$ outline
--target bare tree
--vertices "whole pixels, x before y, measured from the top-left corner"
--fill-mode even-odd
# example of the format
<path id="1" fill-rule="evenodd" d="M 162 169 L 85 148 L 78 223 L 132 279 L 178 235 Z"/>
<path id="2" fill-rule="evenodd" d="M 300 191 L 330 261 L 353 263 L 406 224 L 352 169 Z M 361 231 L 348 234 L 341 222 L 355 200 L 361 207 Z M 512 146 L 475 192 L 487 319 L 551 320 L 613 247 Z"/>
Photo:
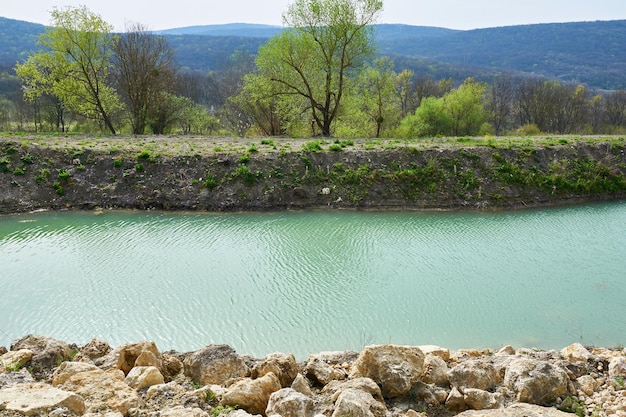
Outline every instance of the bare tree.
<path id="1" fill-rule="evenodd" d="M 511 120 L 512 114 L 512 106 L 514 95 L 514 87 L 512 77 L 507 74 L 500 74 L 494 78 L 491 86 L 488 106 L 488 110 L 490 114 L 490 120 L 494 128 L 496 135 L 501 135 Z"/>
<path id="2" fill-rule="evenodd" d="M 129 26 L 126 33 L 121 35 L 114 49 L 114 53 L 116 68 L 116 81 L 122 97 L 130 113 L 130 120 L 133 134 L 143 134 L 149 122 L 149 118 L 156 109 L 158 103 L 164 93 L 169 93 L 173 89 L 175 76 L 174 52 L 164 37 L 154 35 L 143 25 L 136 23 Z"/>

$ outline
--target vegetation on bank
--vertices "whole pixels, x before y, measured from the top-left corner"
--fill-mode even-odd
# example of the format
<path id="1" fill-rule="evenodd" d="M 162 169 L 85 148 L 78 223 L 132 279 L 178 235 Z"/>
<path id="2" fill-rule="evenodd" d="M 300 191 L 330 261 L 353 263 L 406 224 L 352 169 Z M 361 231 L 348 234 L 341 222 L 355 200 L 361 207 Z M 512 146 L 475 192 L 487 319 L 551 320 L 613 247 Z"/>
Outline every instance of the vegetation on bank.
<path id="1" fill-rule="evenodd" d="M 476 209 L 531 206 L 598 199 L 617 199 L 626 197 L 626 141 L 624 137 L 587 137 L 561 136 L 534 138 L 440 138 L 418 141 L 261 138 L 247 139 L 171 137 L 167 138 L 7 137 L 0 139 L 0 190 L 3 197 L 0 206 L 2 212 L 25 211 L 39 208 L 100 207 L 212 210 L 257 210 L 326 207 Z"/>

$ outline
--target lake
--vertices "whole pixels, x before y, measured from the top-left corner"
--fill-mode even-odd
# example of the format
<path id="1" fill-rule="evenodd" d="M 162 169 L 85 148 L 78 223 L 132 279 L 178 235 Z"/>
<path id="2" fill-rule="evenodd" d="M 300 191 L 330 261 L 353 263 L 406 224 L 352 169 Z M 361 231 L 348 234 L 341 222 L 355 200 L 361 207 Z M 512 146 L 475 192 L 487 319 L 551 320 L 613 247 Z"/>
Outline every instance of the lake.
<path id="1" fill-rule="evenodd" d="M 497 348 L 510 344 L 516 347 L 561 348 L 575 342 L 591 345 L 613 346 L 626 343 L 626 201 L 506 212 L 390 212 L 318 211 L 230 214 L 113 211 L 97 212 L 54 212 L 0 217 L 0 345 L 9 346 L 11 341 L 32 332 L 83 345 L 96 336 L 114 345 L 153 339 L 161 350 L 192 351 L 211 343 L 228 343 L 240 353 L 261 356 L 274 351 L 295 353 L 299 360 L 322 350 L 360 350 L 364 345 L 386 343 L 414 345 L 435 344 L 450 348 Z"/>

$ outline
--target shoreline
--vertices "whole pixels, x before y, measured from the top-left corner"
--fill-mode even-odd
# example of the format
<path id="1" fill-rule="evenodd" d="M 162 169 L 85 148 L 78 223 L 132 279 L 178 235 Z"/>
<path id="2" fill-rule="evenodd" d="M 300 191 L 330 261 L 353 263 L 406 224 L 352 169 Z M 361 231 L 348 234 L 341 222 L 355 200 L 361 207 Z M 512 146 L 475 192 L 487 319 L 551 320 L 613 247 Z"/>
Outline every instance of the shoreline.
<path id="1" fill-rule="evenodd" d="M 626 349 L 620 346 L 611 348 L 585 346 L 575 343 L 558 351 L 505 347 L 498 350 L 459 349 L 454 351 L 438 346 L 370 345 L 359 351 L 319 352 L 298 363 L 292 354 L 274 353 L 260 358 L 238 353 L 228 345 L 208 345 L 192 352 L 160 351 L 154 342 L 144 341 L 112 347 L 104 340 L 94 339 L 82 346 L 43 336 L 27 335 L 12 342 L 9 350 L 0 346 L 0 416 L 30 415 L 49 416 L 101 415 L 120 416 L 270 416 L 337 417 L 345 415 L 384 417 L 490 417 L 567 416 L 620 417 L 626 415 Z"/>
<path id="2" fill-rule="evenodd" d="M 541 139 L 475 139 L 471 143 L 445 139 L 426 141 L 341 141 L 337 143 L 311 140 L 206 138 L 129 138 L 127 142 L 120 138 L 88 139 L 84 138 L 36 139 L 0 138 L 0 214 L 22 213 L 38 210 L 89 209 L 119 209 L 223 212 L 328 209 L 447 211 L 507 210 L 626 199 L 626 142 L 623 138 L 569 137 Z"/>

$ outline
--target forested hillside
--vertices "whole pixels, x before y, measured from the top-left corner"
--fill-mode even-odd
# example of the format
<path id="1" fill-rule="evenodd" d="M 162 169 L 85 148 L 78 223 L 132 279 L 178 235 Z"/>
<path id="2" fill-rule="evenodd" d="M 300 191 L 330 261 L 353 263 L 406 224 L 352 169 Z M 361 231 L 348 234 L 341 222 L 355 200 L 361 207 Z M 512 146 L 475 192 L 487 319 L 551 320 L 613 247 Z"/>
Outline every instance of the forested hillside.
<path id="1" fill-rule="evenodd" d="M 525 25 L 463 31 L 440 28 L 382 24 L 374 26 L 379 54 L 391 56 L 395 61 L 423 76 L 438 78 L 452 78 L 459 81 L 468 76 L 488 80 L 492 74 L 500 72 L 525 73 L 558 79 L 564 82 L 582 83 L 591 88 L 611 90 L 626 88 L 626 28 L 626 20 L 610 21 Z M 180 66 L 187 69 L 205 71 L 220 69 L 235 51 L 244 51 L 254 54 L 260 45 L 280 31 L 280 27 L 264 25 L 231 24 L 200 26 L 166 30 L 158 33 L 165 35 L 175 49 Z M 26 57 L 28 52 L 36 48 L 36 38 L 45 30 L 44 26 L 0 17 L 0 67 L 9 68 Z"/>

